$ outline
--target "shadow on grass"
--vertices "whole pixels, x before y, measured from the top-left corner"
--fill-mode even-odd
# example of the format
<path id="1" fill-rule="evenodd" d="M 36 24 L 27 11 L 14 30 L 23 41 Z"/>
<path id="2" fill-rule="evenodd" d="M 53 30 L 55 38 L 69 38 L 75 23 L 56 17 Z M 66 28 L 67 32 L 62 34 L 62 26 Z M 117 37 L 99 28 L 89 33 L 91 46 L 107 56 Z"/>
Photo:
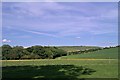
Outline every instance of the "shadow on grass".
<path id="1" fill-rule="evenodd" d="M 79 66 L 69 65 L 45 65 L 43 66 L 17 66 L 3 67 L 2 70 L 3 68 L 2 78 L 3 80 L 8 79 L 15 79 L 26 80 L 30 79 L 35 80 L 85 80 L 83 79 L 79 79 L 76 77 L 83 75 L 91 75 L 94 71 L 95 73 L 95 70 L 81 66 L 77 67 Z"/>

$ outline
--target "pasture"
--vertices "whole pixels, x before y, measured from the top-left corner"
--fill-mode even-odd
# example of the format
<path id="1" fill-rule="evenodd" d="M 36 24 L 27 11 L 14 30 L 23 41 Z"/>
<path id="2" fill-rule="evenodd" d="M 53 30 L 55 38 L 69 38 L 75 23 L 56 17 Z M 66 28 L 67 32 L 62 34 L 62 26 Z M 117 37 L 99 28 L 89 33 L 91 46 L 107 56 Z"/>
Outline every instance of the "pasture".
<path id="1" fill-rule="evenodd" d="M 3 60 L 2 62 L 3 70 L 3 79 L 8 78 L 26 78 L 35 79 L 48 80 L 52 80 L 58 78 L 61 80 L 61 78 L 64 79 L 71 80 L 75 80 L 83 78 L 117 78 L 118 76 L 118 63 L 117 59 L 40 59 L 38 60 Z"/>
<path id="2" fill-rule="evenodd" d="M 118 47 L 115 48 L 105 49 L 97 51 L 86 53 L 73 55 L 65 56 L 61 57 L 61 59 L 118 59 Z"/>
<path id="3" fill-rule="evenodd" d="M 89 79 L 93 80 L 93 78 L 99 80 L 97 79 L 111 80 L 118 80 L 112 78 L 118 78 L 118 48 L 111 48 L 109 49 L 105 49 L 93 52 L 82 54 L 80 54 L 65 56 L 54 59 L 40 59 L 22 60 L 2 60 L 2 79 L 21 79 L 19 80 L 23 79 L 26 80 L 30 79 L 45 80 L 86 80 L 86 78 L 89 80 Z"/>

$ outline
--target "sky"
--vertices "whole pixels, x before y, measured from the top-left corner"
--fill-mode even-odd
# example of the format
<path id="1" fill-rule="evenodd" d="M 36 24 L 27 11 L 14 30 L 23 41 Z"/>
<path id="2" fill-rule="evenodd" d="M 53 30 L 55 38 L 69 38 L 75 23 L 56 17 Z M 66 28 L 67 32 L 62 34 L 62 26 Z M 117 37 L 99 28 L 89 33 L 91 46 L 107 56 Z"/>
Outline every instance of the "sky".
<path id="1" fill-rule="evenodd" d="M 2 7 L 2 40 L 3 44 L 8 44 L 12 46 L 16 46 L 17 45 L 26 47 L 29 46 L 37 45 L 48 46 L 82 46 L 80 45 L 89 46 L 113 46 L 118 44 L 118 3 L 116 2 L 3 2 Z"/>

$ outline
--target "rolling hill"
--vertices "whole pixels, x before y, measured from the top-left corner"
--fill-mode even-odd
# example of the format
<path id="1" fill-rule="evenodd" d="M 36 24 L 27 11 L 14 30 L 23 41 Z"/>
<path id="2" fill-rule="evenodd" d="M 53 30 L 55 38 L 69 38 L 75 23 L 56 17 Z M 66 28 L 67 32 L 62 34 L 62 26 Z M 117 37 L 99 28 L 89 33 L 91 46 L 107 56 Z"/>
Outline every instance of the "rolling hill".
<path id="1" fill-rule="evenodd" d="M 64 50 L 68 52 L 77 51 L 89 49 L 93 49 L 100 48 L 102 47 L 94 46 L 60 46 L 57 48 Z"/>
<path id="2" fill-rule="evenodd" d="M 65 56 L 61 57 L 61 59 L 117 59 L 118 57 L 118 47 L 115 48 L 105 49 L 93 52 L 86 53 L 73 55 Z"/>

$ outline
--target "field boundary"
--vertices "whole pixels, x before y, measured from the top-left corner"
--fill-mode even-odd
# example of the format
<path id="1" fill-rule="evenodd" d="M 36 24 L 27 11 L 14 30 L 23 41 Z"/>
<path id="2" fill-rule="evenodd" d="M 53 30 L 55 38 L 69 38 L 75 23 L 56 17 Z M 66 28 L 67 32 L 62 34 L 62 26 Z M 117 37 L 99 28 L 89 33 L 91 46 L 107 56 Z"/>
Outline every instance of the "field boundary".
<path id="1" fill-rule="evenodd" d="M 0 60 L 0 61 L 4 61 L 2 62 L 7 61 L 40 61 L 53 60 L 119 60 L 117 59 L 33 59 L 29 60 Z"/>

